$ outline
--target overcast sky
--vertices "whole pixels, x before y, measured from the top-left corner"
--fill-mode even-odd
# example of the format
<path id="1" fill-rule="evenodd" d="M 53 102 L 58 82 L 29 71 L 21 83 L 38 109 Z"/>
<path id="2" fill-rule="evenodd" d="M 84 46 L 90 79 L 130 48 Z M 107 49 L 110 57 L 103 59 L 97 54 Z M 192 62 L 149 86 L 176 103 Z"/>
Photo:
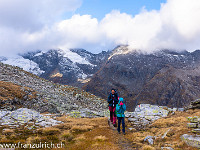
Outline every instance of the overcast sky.
<path id="1" fill-rule="evenodd" d="M 61 48 L 65 50 L 69 48 L 83 48 L 93 53 L 97 53 L 103 50 L 113 49 L 116 46 L 120 44 L 128 44 L 131 48 L 149 52 L 161 49 L 166 49 L 187 50 L 192 51 L 200 48 L 200 0 L 126 0 L 122 1 L 110 0 L 109 1 L 103 0 L 0 0 L 0 56 L 7 56 L 15 54 L 39 49 L 44 50 Z"/>

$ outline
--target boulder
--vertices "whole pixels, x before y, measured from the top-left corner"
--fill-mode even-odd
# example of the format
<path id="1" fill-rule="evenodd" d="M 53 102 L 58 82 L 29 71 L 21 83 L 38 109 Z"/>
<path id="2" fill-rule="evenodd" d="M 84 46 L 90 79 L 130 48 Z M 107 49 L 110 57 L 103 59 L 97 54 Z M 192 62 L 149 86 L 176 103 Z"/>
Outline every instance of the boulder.
<path id="1" fill-rule="evenodd" d="M 155 137 L 151 136 L 146 136 L 144 140 L 145 141 L 146 141 L 151 145 L 153 145 L 154 142 L 153 138 Z"/>
<path id="2" fill-rule="evenodd" d="M 197 136 L 185 134 L 181 136 L 181 139 L 189 146 L 197 148 L 200 148 L 200 136 L 196 135 Z"/>
<path id="3" fill-rule="evenodd" d="M 192 128 L 196 128 L 198 124 L 196 123 L 187 123 L 187 127 Z"/>

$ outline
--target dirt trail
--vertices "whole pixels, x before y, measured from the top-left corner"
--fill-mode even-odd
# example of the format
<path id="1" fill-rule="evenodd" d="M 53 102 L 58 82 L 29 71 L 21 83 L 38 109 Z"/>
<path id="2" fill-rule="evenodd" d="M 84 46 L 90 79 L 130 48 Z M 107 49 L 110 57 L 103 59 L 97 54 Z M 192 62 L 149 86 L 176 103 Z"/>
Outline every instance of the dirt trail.
<path id="1" fill-rule="evenodd" d="M 137 150 L 137 149 L 133 147 L 133 146 L 129 140 L 125 138 L 123 134 L 119 134 L 117 131 L 117 128 L 113 126 L 113 125 L 108 118 L 108 123 L 109 127 L 113 130 L 113 133 L 116 138 L 116 144 L 121 148 L 119 149 L 126 150 Z"/>

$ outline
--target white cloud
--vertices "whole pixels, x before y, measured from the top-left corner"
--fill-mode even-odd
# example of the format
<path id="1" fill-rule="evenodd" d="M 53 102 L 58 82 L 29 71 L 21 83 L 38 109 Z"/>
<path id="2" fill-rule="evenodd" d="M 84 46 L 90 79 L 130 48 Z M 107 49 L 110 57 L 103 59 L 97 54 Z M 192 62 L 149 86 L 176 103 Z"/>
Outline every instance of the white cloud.
<path id="1" fill-rule="evenodd" d="M 75 14 L 69 19 L 62 20 L 63 13 L 75 11 L 81 4 L 81 0 L 60 0 L 56 1 L 52 0 L 28 0 L 16 0 L 21 3 L 10 0 L 0 0 L 0 27 L 0 44 L 1 46 L 0 55 L 3 55 L 30 50 L 40 49 L 61 48 L 65 49 L 72 48 L 84 48 L 94 52 L 99 52 L 103 50 L 111 49 L 119 44 L 126 44 L 135 49 L 139 49 L 145 51 L 151 51 L 164 48 L 182 50 L 182 49 L 193 50 L 200 48 L 200 28 L 199 24 L 200 20 L 200 0 L 169 0 L 164 4 L 162 4 L 160 11 L 153 10 L 148 12 L 144 7 L 138 15 L 134 16 L 114 10 L 105 16 L 102 20 L 98 20 L 90 15 L 83 15 Z"/>

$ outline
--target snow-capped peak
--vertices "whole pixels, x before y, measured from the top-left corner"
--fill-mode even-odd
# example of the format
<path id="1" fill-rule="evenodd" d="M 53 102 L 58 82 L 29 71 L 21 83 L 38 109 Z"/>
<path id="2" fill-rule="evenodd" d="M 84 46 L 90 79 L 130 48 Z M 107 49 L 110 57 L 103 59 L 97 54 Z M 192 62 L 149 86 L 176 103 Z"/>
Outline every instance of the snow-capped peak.
<path id="1" fill-rule="evenodd" d="M 118 55 L 123 55 L 124 53 L 124 55 L 129 53 L 133 51 L 127 46 L 122 45 L 116 48 L 108 59 L 108 60 L 112 58 L 113 56 Z"/>

